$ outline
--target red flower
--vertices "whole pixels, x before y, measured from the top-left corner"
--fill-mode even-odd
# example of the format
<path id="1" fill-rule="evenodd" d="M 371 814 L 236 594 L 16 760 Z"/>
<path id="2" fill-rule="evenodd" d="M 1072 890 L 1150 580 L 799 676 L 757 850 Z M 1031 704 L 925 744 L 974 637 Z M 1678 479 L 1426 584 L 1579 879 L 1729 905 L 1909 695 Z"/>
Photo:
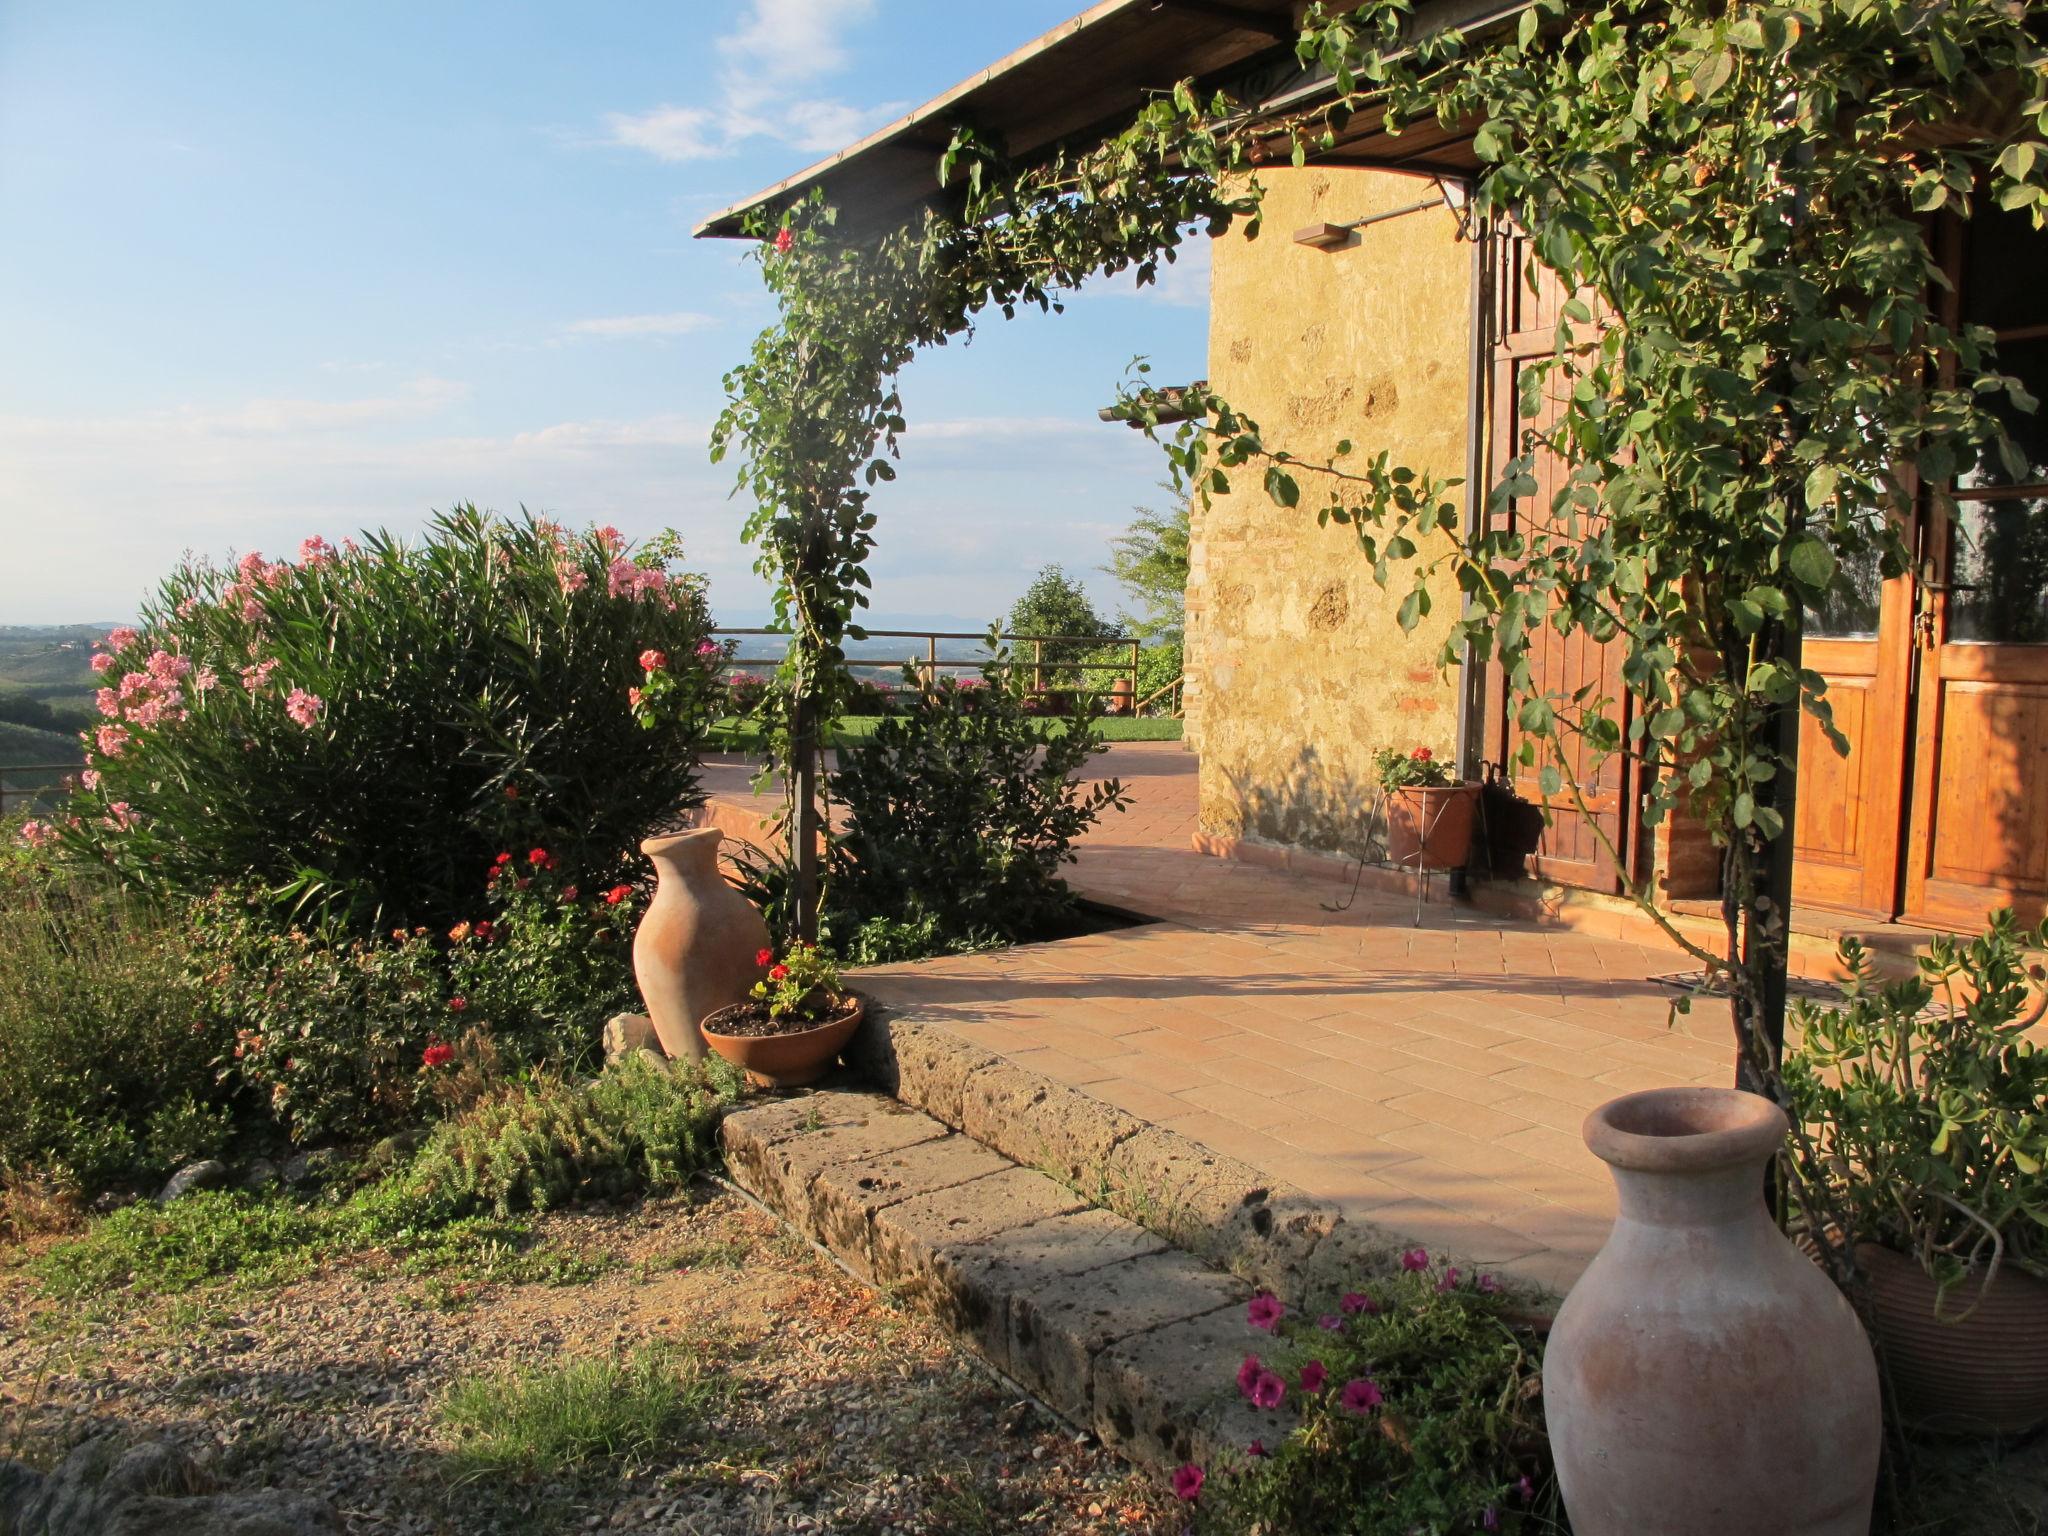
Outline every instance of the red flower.
<path id="1" fill-rule="evenodd" d="M 632 892 L 630 885 L 621 884 L 614 887 L 605 892 L 603 898 L 606 904 L 615 906 L 624 902 L 631 896 Z"/>
<path id="2" fill-rule="evenodd" d="M 507 784 L 504 789 L 504 797 L 509 801 L 516 801 L 519 797 L 520 792 L 517 786 L 513 784 Z"/>
<path id="3" fill-rule="evenodd" d="M 565 903 L 572 903 L 577 900 L 580 893 L 580 888 L 573 884 L 564 888 L 561 894 L 561 900 Z"/>
<path id="4" fill-rule="evenodd" d="M 501 852 L 493 861 L 495 867 L 502 867 L 508 865 L 512 862 L 512 855 L 508 852 Z"/>
<path id="5" fill-rule="evenodd" d="M 1205 1480 L 1204 1468 L 1190 1463 L 1179 1467 L 1172 1473 L 1171 1484 L 1175 1497 L 1183 1502 L 1192 1503 L 1199 1499 Z"/>
<path id="6" fill-rule="evenodd" d="M 640 654 L 639 663 L 645 672 L 651 673 L 658 672 L 666 668 L 667 660 L 665 653 L 657 649 L 647 649 Z"/>
<path id="7" fill-rule="evenodd" d="M 789 971 L 788 966 L 779 964 L 771 968 L 768 973 L 769 979 L 779 981 L 787 978 Z"/>
<path id="8" fill-rule="evenodd" d="M 1426 746 L 1415 749 L 1411 755 L 1413 761 L 1433 761 L 1433 751 Z"/>
<path id="9" fill-rule="evenodd" d="M 473 926 L 473 931 L 476 937 L 487 942 L 493 937 L 495 930 L 494 924 L 491 920 L 485 919 L 477 921 Z"/>
<path id="10" fill-rule="evenodd" d="M 455 1049 L 450 1045 L 437 1041 L 428 1045 L 424 1050 L 422 1056 L 423 1067 L 430 1069 L 438 1068 L 452 1061 L 455 1055 Z"/>
<path id="11" fill-rule="evenodd" d="M 466 1010 L 468 1006 L 467 998 L 459 995 L 449 999 L 448 1007 L 451 1012 L 460 1013 Z"/>
<path id="12" fill-rule="evenodd" d="M 555 865 L 550 854 L 543 848 L 536 847 L 529 852 L 527 859 L 529 865 L 542 868 L 551 868 Z"/>
<path id="13" fill-rule="evenodd" d="M 774 955 L 772 949 L 764 948 L 756 952 L 755 961 L 756 966 L 770 966 L 774 961 Z"/>
<path id="14" fill-rule="evenodd" d="M 778 254 L 786 254 L 794 247 L 794 234 L 789 228 L 785 227 L 778 230 L 773 239 L 773 247 Z"/>

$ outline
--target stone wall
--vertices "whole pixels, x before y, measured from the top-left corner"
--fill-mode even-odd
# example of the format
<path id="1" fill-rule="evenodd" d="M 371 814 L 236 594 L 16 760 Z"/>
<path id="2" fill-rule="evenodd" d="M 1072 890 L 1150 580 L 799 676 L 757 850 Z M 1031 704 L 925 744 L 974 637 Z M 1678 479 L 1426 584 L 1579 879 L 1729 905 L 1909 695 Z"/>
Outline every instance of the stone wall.
<path id="1" fill-rule="evenodd" d="M 1263 468 L 1246 467 L 1232 493 L 1195 508 L 1190 553 L 1187 662 L 1189 739 L 1200 754 L 1200 818 L 1204 832 L 1331 850 L 1358 851 L 1371 798 L 1370 761 L 1376 748 L 1428 746 L 1447 759 L 1454 750 L 1458 693 L 1455 673 L 1440 673 L 1436 658 L 1457 606 L 1455 590 L 1438 594 L 1435 613 L 1410 635 L 1395 622 L 1406 579 L 1380 590 L 1350 528 L 1316 525 L 1317 486 L 1305 479 L 1301 507 L 1279 508 L 1262 490 Z M 1344 247 L 1327 251 L 1292 243 L 1294 230 L 1321 221 L 1344 223 L 1423 198 L 1431 183 L 1412 176 L 1343 168 L 1267 169 L 1262 232 L 1253 240 L 1237 230 L 1214 243 L 1209 378 L 1224 398 L 1259 422 L 1269 444 L 1306 456 L 1327 456 L 1346 437 L 1359 457 L 1387 449 L 1401 462 L 1455 476 L 1465 475 L 1471 246 L 1457 242 L 1447 208 L 1415 213 L 1363 229 Z"/>

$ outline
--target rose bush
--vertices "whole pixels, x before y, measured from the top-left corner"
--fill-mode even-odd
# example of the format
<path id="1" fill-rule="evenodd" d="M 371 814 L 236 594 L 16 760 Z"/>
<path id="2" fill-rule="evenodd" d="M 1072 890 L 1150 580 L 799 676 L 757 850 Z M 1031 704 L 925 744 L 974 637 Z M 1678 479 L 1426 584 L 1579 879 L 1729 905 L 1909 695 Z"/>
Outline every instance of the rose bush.
<path id="1" fill-rule="evenodd" d="M 478 871 L 500 847 L 545 844 L 568 879 L 596 890 L 623 880 L 635 841 L 694 802 L 717 654 L 700 578 L 676 570 L 672 535 L 635 551 L 611 528 L 575 535 L 531 516 L 507 523 L 464 506 L 436 518 L 416 545 L 378 534 L 337 549 L 314 537 L 288 562 L 248 554 L 230 569 L 193 560 L 167 578 L 137 628 L 115 630 L 93 662 L 103 681 L 83 785 L 39 836 L 106 863 L 130 884 L 201 897 L 217 887 L 253 885 L 301 911 L 315 907 L 359 937 L 421 926 L 438 933 L 465 915 Z M 658 656 L 665 697 L 658 721 L 638 721 L 630 698 Z"/>

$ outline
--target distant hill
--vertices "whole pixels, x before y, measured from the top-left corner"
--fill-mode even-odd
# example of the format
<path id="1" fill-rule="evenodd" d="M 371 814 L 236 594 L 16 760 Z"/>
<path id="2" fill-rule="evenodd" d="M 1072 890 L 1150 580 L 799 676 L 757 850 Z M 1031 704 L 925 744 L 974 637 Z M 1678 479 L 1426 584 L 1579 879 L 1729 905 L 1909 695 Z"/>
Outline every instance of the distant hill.
<path id="1" fill-rule="evenodd" d="M 34 729 L 0 720 L 0 769 L 23 764 L 81 764 L 84 750 L 75 735 Z M 7 774 L 10 787 L 17 785 L 19 776 Z"/>
<path id="2" fill-rule="evenodd" d="M 98 681 L 90 669 L 93 642 L 104 637 L 114 624 L 50 626 L 0 626 L 0 694 L 18 693 L 55 707 L 67 707 L 74 712 L 89 710 Z"/>

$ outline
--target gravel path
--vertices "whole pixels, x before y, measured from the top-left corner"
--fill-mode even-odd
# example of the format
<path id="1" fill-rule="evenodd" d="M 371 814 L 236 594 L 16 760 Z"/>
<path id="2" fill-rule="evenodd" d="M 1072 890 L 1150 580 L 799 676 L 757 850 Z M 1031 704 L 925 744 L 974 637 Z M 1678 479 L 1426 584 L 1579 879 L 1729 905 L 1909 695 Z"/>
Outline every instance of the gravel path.
<path id="1" fill-rule="evenodd" d="M 397 1255 L 374 1253 L 332 1265 L 314 1278 L 266 1291 L 230 1285 L 147 1304 L 118 1293 L 86 1304 L 50 1302 L 14 1269 L 0 1271 L 0 1453 L 46 1466 L 93 1434 L 172 1440 L 194 1455 L 223 1486 L 298 1489 L 333 1501 L 353 1536 L 493 1536 L 602 1530 L 659 1533 L 830 1533 L 1175 1532 L 1183 1525 L 1161 1491 L 997 1382 L 933 1324 L 859 1285 L 734 1195 L 706 1187 L 696 1197 L 550 1215 L 536 1224 L 566 1283 L 503 1285 L 462 1275 L 411 1276 Z M 457 1477 L 437 1405 L 457 1379 L 620 1352 L 655 1341 L 691 1350 L 732 1387 L 698 1435 L 647 1462 L 602 1464 L 555 1483 Z"/>

